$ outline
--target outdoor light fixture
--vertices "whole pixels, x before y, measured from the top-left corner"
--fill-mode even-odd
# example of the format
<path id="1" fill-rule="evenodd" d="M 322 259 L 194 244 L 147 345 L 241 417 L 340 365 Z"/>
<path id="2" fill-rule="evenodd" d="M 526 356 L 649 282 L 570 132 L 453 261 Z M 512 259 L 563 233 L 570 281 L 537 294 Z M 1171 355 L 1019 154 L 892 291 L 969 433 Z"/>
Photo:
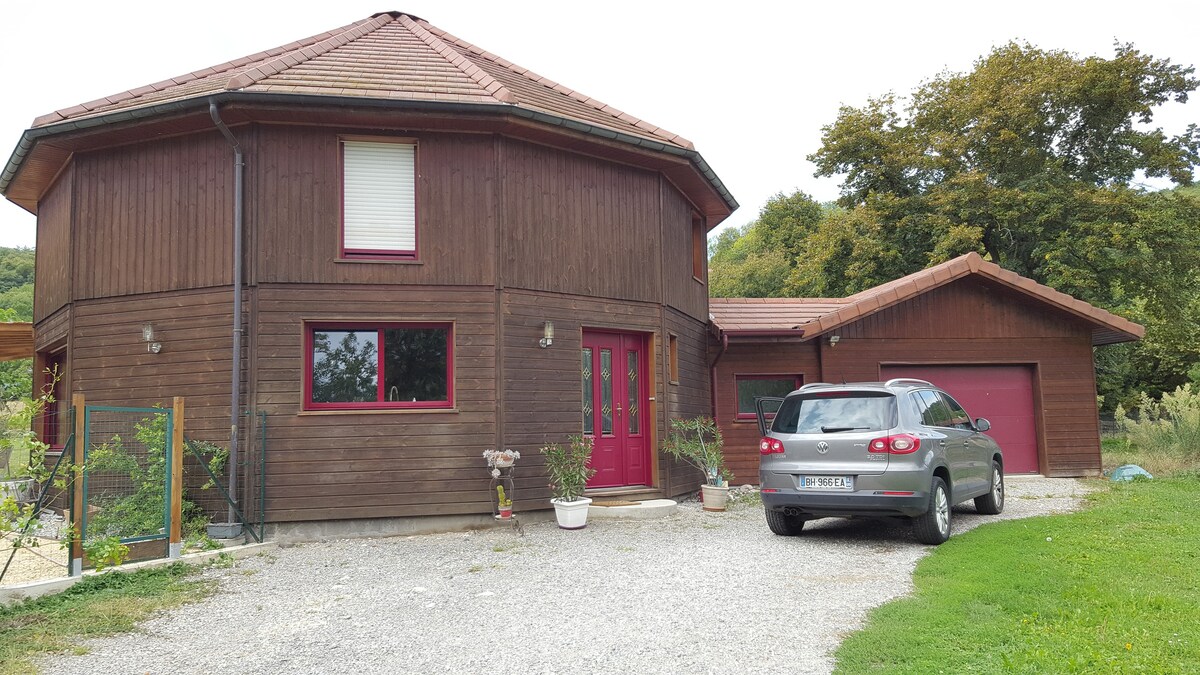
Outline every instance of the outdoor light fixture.
<path id="1" fill-rule="evenodd" d="M 162 343 L 155 341 L 154 326 L 149 322 L 145 322 L 142 327 L 142 340 L 146 343 L 148 353 L 158 354 L 162 349 Z"/>
<path id="2" fill-rule="evenodd" d="M 543 325 L 543 336 L 539 342 L 540 347 L 547 348 L 552 345 L 554 336 L 554 324 L 550 321 L 545 321 Z"/>
<path id="3" fill-rule="evenodd" d="M 836 346 L 840 342 L 841 336 L 836 334 L 829 337 L 829 344 L 832 346 Z"/>

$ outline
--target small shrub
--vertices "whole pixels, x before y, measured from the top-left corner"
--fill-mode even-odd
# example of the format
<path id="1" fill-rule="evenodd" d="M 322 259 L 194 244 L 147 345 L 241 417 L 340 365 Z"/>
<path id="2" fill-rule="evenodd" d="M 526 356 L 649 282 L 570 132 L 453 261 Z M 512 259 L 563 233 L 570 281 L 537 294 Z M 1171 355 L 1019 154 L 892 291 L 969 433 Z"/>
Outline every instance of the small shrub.
<path id="1" fill-rule="evenodd" d="M 1117 407 L 1116 418 L 1119 426 L 1127 435 L 1128 441 L 1143 450 L 1178 455 L 1200 457 L 1200 385 L 1184 384 L 1172 392 L 1164 393 L 1160 400 L 1156 400 L 1144 393 L 1140 394 L 1137 412 L 1131 418 L 1122 407 Z"/>
<path id="2" fill-rule="evenodd" d="M 714 420 L 710 417 L 701 416 L 689 419 L 671 419 L 670 436 L 663 448 L 673 458 L 693 465 L 703 473 L 707 484 L 718 487 L 727 485 L 729 474 L 724 465 L 723 448 L 723 437 Z"/>
<path id="3" fill-rule="evenodd" d="M 577 501 L 582 495 L 588 481 L 596 472 L 588 466 L 593 448 L 593 441 L 590 437 L 580 436 L 570 436 L 567 449 L 556 443 L 543 447 L 540 451 L 544 456 L 550 480 L 549 486 L 554 499 L 566 502 Z"/>

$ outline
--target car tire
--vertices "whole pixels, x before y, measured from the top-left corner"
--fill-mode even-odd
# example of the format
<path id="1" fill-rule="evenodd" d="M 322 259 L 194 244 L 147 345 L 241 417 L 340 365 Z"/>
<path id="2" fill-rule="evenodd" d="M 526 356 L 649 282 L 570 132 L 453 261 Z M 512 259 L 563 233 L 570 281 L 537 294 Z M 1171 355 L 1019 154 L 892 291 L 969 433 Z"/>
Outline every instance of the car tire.
<path id="1" fill-rule="evenodd" d="M 781 511 L 776 511 L 769 509 L 765 509 L 766 520 L 770 530 L 775 534 L 781 536 L 795 536 L 801 534 L 803 528 L 806 521 L 807 520 L 799 516 L 790 516 Z"/>
<path id="2" fill-rule="evenodd" d="M 997 515 L 1003 511 L 1005 496 L 1004 477 L 1001 465 L 993 460 L 991 474 L 991 487 L 987 494 L 974 499 L 975 508 L 979 513 L 989 515 Z"/>
<path id="3" fill-rule="evenodd" d="M 929 496 L 928 510 L 923 514 L 914 518 L 913 527 L 915 538 L 923 544 L 937 545 L 945 542 L 950 537 L 951 519 L 951 508 L 950 493 L 943 479 L 935 476 L 932 481 Z"/>

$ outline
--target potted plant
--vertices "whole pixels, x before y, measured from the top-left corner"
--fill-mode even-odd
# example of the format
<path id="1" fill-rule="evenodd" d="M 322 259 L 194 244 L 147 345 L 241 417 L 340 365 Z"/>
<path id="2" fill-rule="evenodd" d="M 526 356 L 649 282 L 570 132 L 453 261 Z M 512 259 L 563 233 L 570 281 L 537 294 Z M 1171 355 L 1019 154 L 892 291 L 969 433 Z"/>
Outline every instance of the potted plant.
<path id="1" fill-rule="evenodd" d="M 724 465 L 723 448 L 723 438 L 713 418 L 701 416 L 696 418 L 671 420 L 671 431 L 663 450 L 677 460 L 683 461 L 696 467 L 704 474 L 705 480 L 701 487 L 703 507 L 707 511 L 724 511 L 728 498 L 728 473 Z"/>
<path id="2" fill-rule="evenodd" d="M 553 497 L 551 502 L 555 509 L 557 521 L 560 527 L 566 529 L 580 529 L 586 526 L 588 509 L 592 500 L 582 496 L 587 482 L 596 471 L 588 466 L 593 448 L 593 439 L 585 436 L 570 436 L 568 446 L 564 448 L 555 442 L 540 449 L 544 456 Z"/>
<path id="3" fill-rule="evenodd" d="M 496 485 L 497 497 L 498 518 L 501 520 L 508 520 L 512 518 L 512 509 L 513 507 L 511 499 L 506 496 L 505 490 L 503 485 Z"/>

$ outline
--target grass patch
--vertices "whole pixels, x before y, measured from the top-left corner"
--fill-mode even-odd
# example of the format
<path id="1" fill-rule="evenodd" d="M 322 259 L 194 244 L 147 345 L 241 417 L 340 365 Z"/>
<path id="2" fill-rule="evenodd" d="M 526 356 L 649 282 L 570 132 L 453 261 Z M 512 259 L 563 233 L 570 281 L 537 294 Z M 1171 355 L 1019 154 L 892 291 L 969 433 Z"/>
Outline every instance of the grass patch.
<path id="1" fill-rule="evenodd" d="M 1102 468 L 1107 473 L 1122 465 L 1131 464 L 1140 466 L 1156 477 L 1167 477 L 1183 473 L 1200 472 L 1200 448 L 1191 453 L 1178 451 L 1171 448 L 1162 446 L 1144 447 L 1137 444 L 1126 433 L 1102 437 Z"/>
<path id="2" fill-rule="evenodd" d="M 130 631 L 151 613 L 202 599 L 215 591 L 216 581 L 190 578 L 200 569 L 180 563 L 129 573 L 112 573 L 89 577 L 61 593 L 34 599 L 0 609 L 0 673 L 16 675 L 37 672 L 32 660 L 46 655 L 69 650 L 79 654 L 85 651 L 80 644 L 82 640 Z"/>
<path id="3" fill-rule="evenodd" d="M 1092 497 L 1087 511 L 987 525 L 952 539 L 919 563 L 914 576 L 915 595 L 882 605 L 870 614 L 866 628 L 847 639 L 836 653 L 838 673 L 957 673 L 1128 672 L 1189 673 L 1200 668 L 1200 538 L 1200 476 L 1116 484 Z"/>

